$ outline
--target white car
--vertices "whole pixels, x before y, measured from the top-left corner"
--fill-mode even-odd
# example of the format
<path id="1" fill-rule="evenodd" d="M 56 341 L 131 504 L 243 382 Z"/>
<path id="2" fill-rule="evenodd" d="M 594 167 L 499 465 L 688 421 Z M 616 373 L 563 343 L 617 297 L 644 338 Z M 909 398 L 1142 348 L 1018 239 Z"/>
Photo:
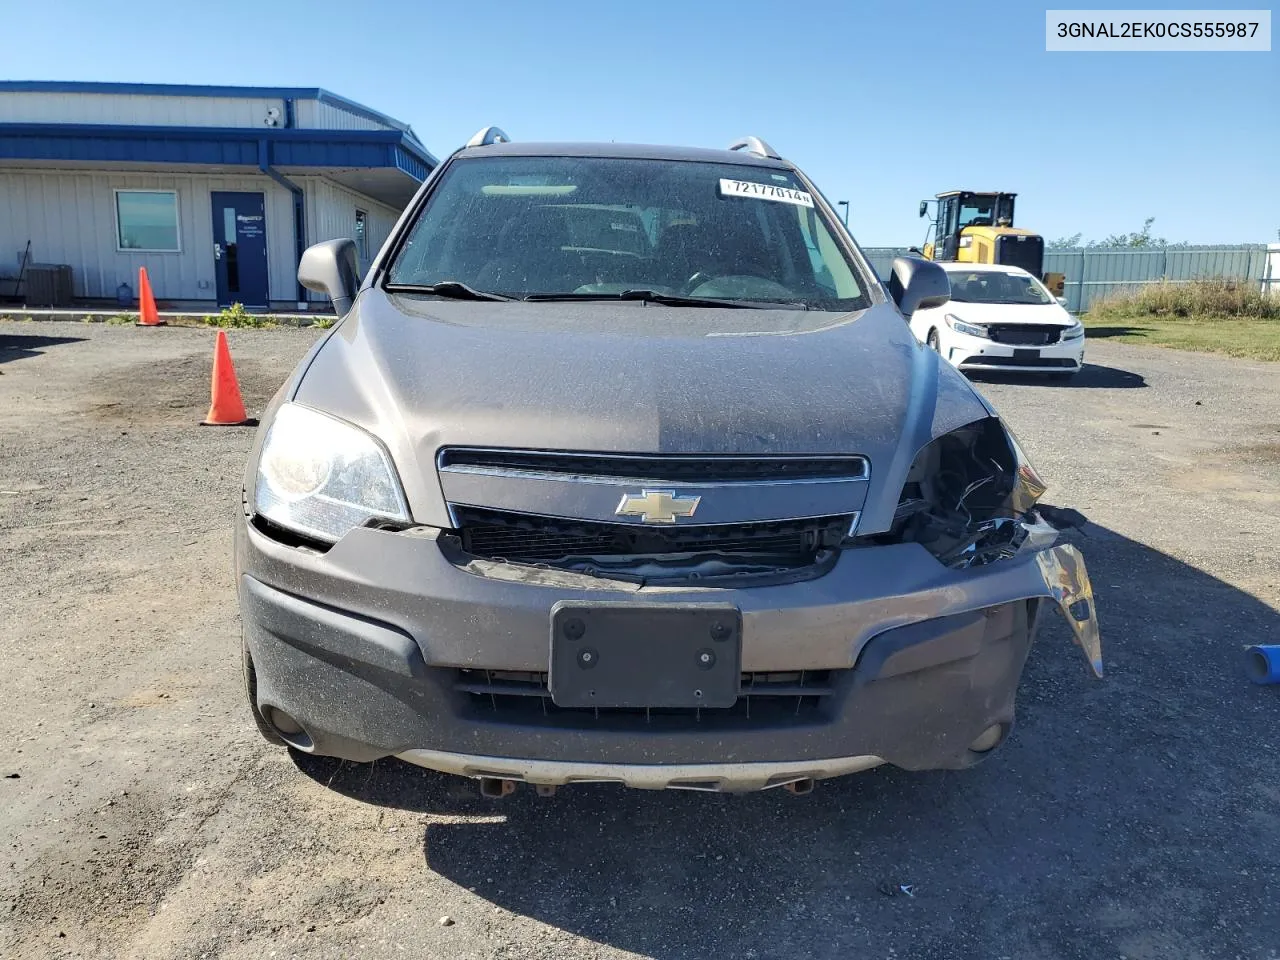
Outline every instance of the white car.
<path id="1" fill-rule="evenodd" d="M 1078 372 L 1083 362 L 1085 340 L 1083 325 L 1072 316 L 1038 279 L 1026 271 L 1012 266 L 949 262 L 938 264 L 947 272 L 951 285 L 951 299 L 941 306 L 914 311 L 909 324 L 917 337 L 963 371 L 1005 371 L 1047 373 L 1056 379 L 1066 379 Z"/>

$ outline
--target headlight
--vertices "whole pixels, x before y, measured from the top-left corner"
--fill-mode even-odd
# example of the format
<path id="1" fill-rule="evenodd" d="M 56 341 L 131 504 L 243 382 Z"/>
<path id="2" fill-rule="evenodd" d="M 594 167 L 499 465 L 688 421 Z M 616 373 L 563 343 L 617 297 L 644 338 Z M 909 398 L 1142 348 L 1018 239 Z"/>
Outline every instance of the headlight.
<path id="1" fill-rule="evenodd" d="M 1084 334 L 1084 327 L 1078 320 L 1072 325 L 1065 328 L 1062 332 L 1062 340 L 1066 341 L 1083 338 Z"/>
<path id="2" fill-rule="evenodd" d="M 988 329 L 984 326 L 975 324 L 967 323 L 961 320 L 953 314 L 944 314 L 944 318 L 947 324 L 954 330 L 959 333 L 984 339 L 988 339 Z"/>
<path id="3" fill-rule="evenodd" d="M 290 403 L 280 407 L 269 429 L 259 458 L 254 500 L 256 514 L 284 528 L 328 542 L 335 542 L 350 530 L 375 517 L 408 522 L 408 510 L 388 454 L 373 436 L 354 426 L 308 408 Z"/>

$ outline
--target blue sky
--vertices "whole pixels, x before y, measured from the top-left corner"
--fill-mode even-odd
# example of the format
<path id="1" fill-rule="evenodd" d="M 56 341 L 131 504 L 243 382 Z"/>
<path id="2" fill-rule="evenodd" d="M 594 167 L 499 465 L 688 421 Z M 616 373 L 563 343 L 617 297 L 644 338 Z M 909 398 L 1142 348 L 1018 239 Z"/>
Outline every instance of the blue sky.
<path id="1" fill-rule="evenodd" d="M 925 229 L 915 210 L 919 200 L 951 187 L 1018 191 L 1018 223 L 1052 238 L 1081 231 L 1088 238 L 1137 229 L 1152 215 L 1158 236 L 1199 243 L 1274 242 L 1280 229 L 1280 129 L 1275 98 L 1280 82 L 1280 53 L 1045 53 L 1043 5 L 1025 2 L 841 2 L 779 3 L 646 0 L 642 2 L 403 2 L 239 0 L 202 3 L 43 0 L 4 5 L 0 78 L 321 86 L 407 121 L 435 154 L 445 155 L 480 127 L 495 122 L 517 139 L 595 139 L 722 146 L 750 132 L 763 137 L 810 174 L 830 199 L 851 201 L 850 227 L 865 246 L 920 242 Z"/>

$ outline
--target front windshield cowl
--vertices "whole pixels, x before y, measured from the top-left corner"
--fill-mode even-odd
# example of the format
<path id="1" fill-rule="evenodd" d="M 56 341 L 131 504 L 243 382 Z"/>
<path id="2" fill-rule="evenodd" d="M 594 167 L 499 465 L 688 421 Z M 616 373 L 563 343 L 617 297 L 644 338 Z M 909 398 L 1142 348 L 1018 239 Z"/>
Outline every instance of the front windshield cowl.
<path id="1" fill-rule="evenodd" d="M 851 311 L 870 306 L 858 270 L 802 179 L 787 167 L 665 159 L 497 155 L 453 160 L 417 215 L 386 274 L 383 285 L 389 290 L 440 288 L 455 298 L 484 299 L 641 299 L 670 306 L 740 305 L 764 309 Z"/>

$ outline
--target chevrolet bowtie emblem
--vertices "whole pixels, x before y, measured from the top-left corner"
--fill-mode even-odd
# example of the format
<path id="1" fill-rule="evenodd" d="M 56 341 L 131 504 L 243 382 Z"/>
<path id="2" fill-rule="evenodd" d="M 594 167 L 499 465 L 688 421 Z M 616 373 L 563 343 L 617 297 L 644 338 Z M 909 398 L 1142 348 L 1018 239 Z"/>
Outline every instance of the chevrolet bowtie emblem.
<path id="1" fill-rule="evenodd" d="M 615 512 L 619 516 L 640 516 L 643 523 L 666 524 L 674 524 L 678 517 L 692 517 L 700 501 L 701 497 L 678 497 L 673 490 L 643 490 L 640 495 L 624 494 Z"/>

